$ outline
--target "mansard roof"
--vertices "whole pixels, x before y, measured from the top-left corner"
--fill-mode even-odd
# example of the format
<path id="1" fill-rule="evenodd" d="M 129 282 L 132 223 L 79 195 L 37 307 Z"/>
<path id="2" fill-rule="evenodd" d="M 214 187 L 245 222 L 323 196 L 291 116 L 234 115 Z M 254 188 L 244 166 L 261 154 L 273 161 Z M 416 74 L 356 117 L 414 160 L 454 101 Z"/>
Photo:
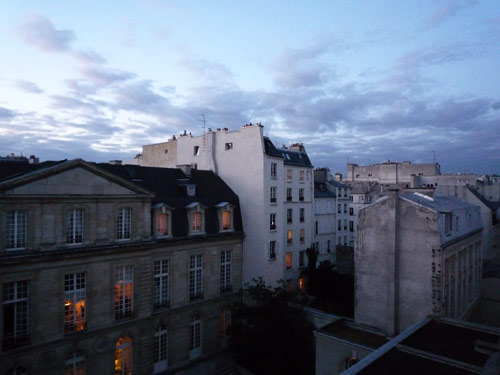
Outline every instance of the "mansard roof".
<path id="1" fill-rule="evenodd" d="M 285 165 L 303 166 L 312 168 L 313 167 L 308 156 L 306 152 L 302 151 L 293 150 L 280 148 L 280 149 L 276 148 L 272 142 L 268 137 L 263 137 L 264 148 L 266 155 L 283 159 Z"/>
<path id="2" fill-rule="evenodd" d="M 433 198 L 420 193 L 404 193 L 400 195 L 400 199 L 401 198 L 412 203 L 420 205 L 429 209 L 435 212 L 451 212 L 455 211 L 459 209 L 476 207 L 478 207 L 464 200 L 457 197 L 451 196 L 439 196 Z"/>

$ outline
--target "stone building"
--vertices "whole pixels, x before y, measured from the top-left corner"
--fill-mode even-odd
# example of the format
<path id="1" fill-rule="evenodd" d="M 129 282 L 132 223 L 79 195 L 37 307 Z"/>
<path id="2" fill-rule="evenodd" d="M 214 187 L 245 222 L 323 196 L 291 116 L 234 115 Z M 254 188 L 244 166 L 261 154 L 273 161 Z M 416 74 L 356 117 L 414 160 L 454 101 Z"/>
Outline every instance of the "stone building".
<path id="1" fill-rule="evenodd" d="M 231 304 L 240 300 L 243 234 L 238 197 L 219 177 L 210 172 L 90 163 L 80 160 L 24 165 L 0 165 L 0 286 L 2 306 L 0 310 L 1 374 L 154 374 L 187 365 L 224 348 L 230 322 Z"/>
<path id="2" fill-rule="evenodd" d="M 405 161 L 401 163 L 389 160 L 389 161 L 377 164 L 365 166 L 360 166 L 353 163 L 348 163 L 347 168 L 347 182 L 376 182 L 380 184 L 411 184 L 414 176 L 431 176 L 440 175 L 440 167 L 438 163 L 422 164 L 413 164 L 409 161 Z"/>
<path id="3" fill-rule="evenodd" d="M 278 280 L 285 280 L 289 286 L 300 286 L 300 272 L 306 261 L 305 251 L 313 242 L 313 213 L 314 183 L 311 163 L 303 145 L 295 144 L 290 147 L 277 148 L 268 137 L 263 135 L 263 126 L 259 124 L 249 124 L 232 132 L 226 128 L 215 131 L 210 130 L 201 136 L 194 136 L 185 133 L 179 137 L 174 137 L 167 142 L 143 146 L 143 152 L 127 163 L 151 166 L 172 167 L 189 165 L 200 170 L 211 170 L 225 180 L 239 196 L 245 233 L 244 244 L 244 282 L 251 282 L 253 278 L 262 277 L 267 284 L 276 285 Z"/>

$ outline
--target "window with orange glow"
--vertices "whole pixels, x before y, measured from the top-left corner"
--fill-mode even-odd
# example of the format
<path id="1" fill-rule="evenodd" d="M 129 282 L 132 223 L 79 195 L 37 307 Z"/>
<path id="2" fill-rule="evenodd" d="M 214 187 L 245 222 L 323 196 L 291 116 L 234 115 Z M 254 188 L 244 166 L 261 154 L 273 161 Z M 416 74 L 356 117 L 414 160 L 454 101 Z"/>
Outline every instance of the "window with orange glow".
<path id="1" fill-rule="evenodd" d="M 293 239 L 293 232 L 292 230 L 288 230 L 287 233 L 287 243 L 290 244 L 292 243 Z"/>
<path id="2" fill-rule="evenodd" d="M 85 273 L 76 273 L 65 275 L 65 282 L 64 321 L 65 333 L 71 333 L 77 331 L 81 331 L 85 329 L 85 309 L 86 277 Z"/>
<path id="3" fill-rule="evenodd" d="M 132 375 L 132 338 L 128 337 L 118 339 L 116 343 L 115 357 L 114 364 L 114 375 Z"/>
<path id="4" fill-rule="evenodd" d="M 123 266 L 117 268 L 115 274 L 115 320 L 119 320 L 131 317 L 133 310 L 133 266 Z"/>
<path id="5" fill-rule="evenodd" d="M 168 214 L 166 213 L 158 213 L 156 216 L 156 231 L 157 235 L 168 235 Z"/>
<path id="6" fill-rule="evenodd" d="M 299 281 L 299 288 L 302 292 L 304 289 L 304 280 L 301 276 L 298 281 Z"/>
<path id="7" fill-rule="evenodd" d="M 192 231 L 201 231 L 202 227 L 202 213 L 200 212 L 193 212 L 192 215 Z"/>
<path id="8" fill-rule="evenodd" d="M 229 211 L 223 211 L 222 214 L 222 228 L 223 230 L 227 230 L 231 229 L 231 212 Z"/>
<path id="9" fill-rule="evenodd" d="M 291 269 L 292 267 L 292 253 L 290 252 L 286 254 L 286 267 L 287 269 Z"/>

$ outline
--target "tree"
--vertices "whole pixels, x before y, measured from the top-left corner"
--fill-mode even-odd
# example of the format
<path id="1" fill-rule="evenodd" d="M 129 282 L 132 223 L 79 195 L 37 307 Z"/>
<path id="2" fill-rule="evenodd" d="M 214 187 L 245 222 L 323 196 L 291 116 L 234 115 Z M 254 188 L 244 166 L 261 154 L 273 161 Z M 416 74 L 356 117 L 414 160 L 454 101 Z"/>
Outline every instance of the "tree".
<path id="1" fill-rule="evenodd" d="M 267 285 L 260 279 L 254 279 L 254 284 L 247 287 L 246 291 L 254 303 L 239 305 L 234 311 L 231 332 L 231 347 L 238 363 L 259 375 L 283 373 L 292 374 L 314 374 L 314 346 L 313 333 L 314 327 L 301 312 L 289 306 L 288 302 L 295 297 L 294 293 L 287 291 L 283 284 L 279 287 L 273 288 Z"/>

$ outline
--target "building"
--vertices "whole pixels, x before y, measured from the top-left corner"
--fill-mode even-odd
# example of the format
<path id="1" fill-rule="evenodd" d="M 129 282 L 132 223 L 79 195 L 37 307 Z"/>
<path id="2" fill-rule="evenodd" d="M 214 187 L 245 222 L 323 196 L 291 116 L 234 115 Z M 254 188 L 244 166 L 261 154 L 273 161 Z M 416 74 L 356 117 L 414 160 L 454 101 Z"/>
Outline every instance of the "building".
<path id="1" fill-rule="evenodd" d="M 243 233 L 238 196 L 213 172 L 88 163 L 82 160 L 36 163 L 28 169 L 24 165 L 0 164 L 0 285 L 2 306 L 0 310 L 1 336 L 0 369 L 7 374 L 154 374 L 184 366 L 223 349 L 226 344 L 232 304 L 241 300 L 242 272 L 242 243 Z"/>
<path id="2" fill-rule="evenodd" d="M 357 231 L 359 210 L 366 205 L 370 204 L 380 197 L 381 191 L 380 184 L 373 182 L 353 182 L 350 184 L 351 190 L 351 200 L 349 208 L 349 229 L 352 229 L 351 233 L 352 241 L 352 247 L 356 241 Z"/>
<path id="3" fill-rule="evenodd" d="M 239 196 L 245 233 L 244 244 L 244 282 L 251 282 L 253 278 L 262 277 L 267 284 L 276 285 L 278 280 L 285 280 L 289 286 L 299 286 L 300 269 L 306 265 L 305 251 L 313 242 L 313 206 L 314 192 L 313 167 L 302 144 L 295 144 L 290 147 L 277 148 L 268 137 L 263 136 L 263 126 L 248 124 L 235 131 L 230 131 L 226 128 L 215 131 L 209 129 L 207 133 L 196 137 L 186 133 L 178 137 L 174 137 L 167 142 L 143 146 L 143 152 L 129 163 L 150 166 L 173 167 L 189 165 L 200 170 L 210 170 L 220 176 Z"/>
<path id="4" fill-rule="evenodd" d="M 389 190 L 387 195 L 360 210 L 357 242 L 355 249 L 356 292 L 355 305 L 355 322 L 384 330 L 389 336 L 403 331 L 426 315 L 440 316 L 464 319 L 478 302 L 480 296 L 482 260 L 481 255 L 481 229 L 480 208 L 456 197 L 430 197 L 419 193 L 399 194 L 399 188 Z"/>
<path id="5" fill-rule="evenodd" d="M 413 164 L 409 161 L 405 161 L 401 163 L 389 160 L 386 162 L 366 166 L 362 166 L 352 163 L 348 163 L 347 168 L 347 182 L 376 182 L 380 184 L 411 184 L 414 176 L 431 176 L 440 175 L 440 167 L 438 163 L 422 164 Z"/>

